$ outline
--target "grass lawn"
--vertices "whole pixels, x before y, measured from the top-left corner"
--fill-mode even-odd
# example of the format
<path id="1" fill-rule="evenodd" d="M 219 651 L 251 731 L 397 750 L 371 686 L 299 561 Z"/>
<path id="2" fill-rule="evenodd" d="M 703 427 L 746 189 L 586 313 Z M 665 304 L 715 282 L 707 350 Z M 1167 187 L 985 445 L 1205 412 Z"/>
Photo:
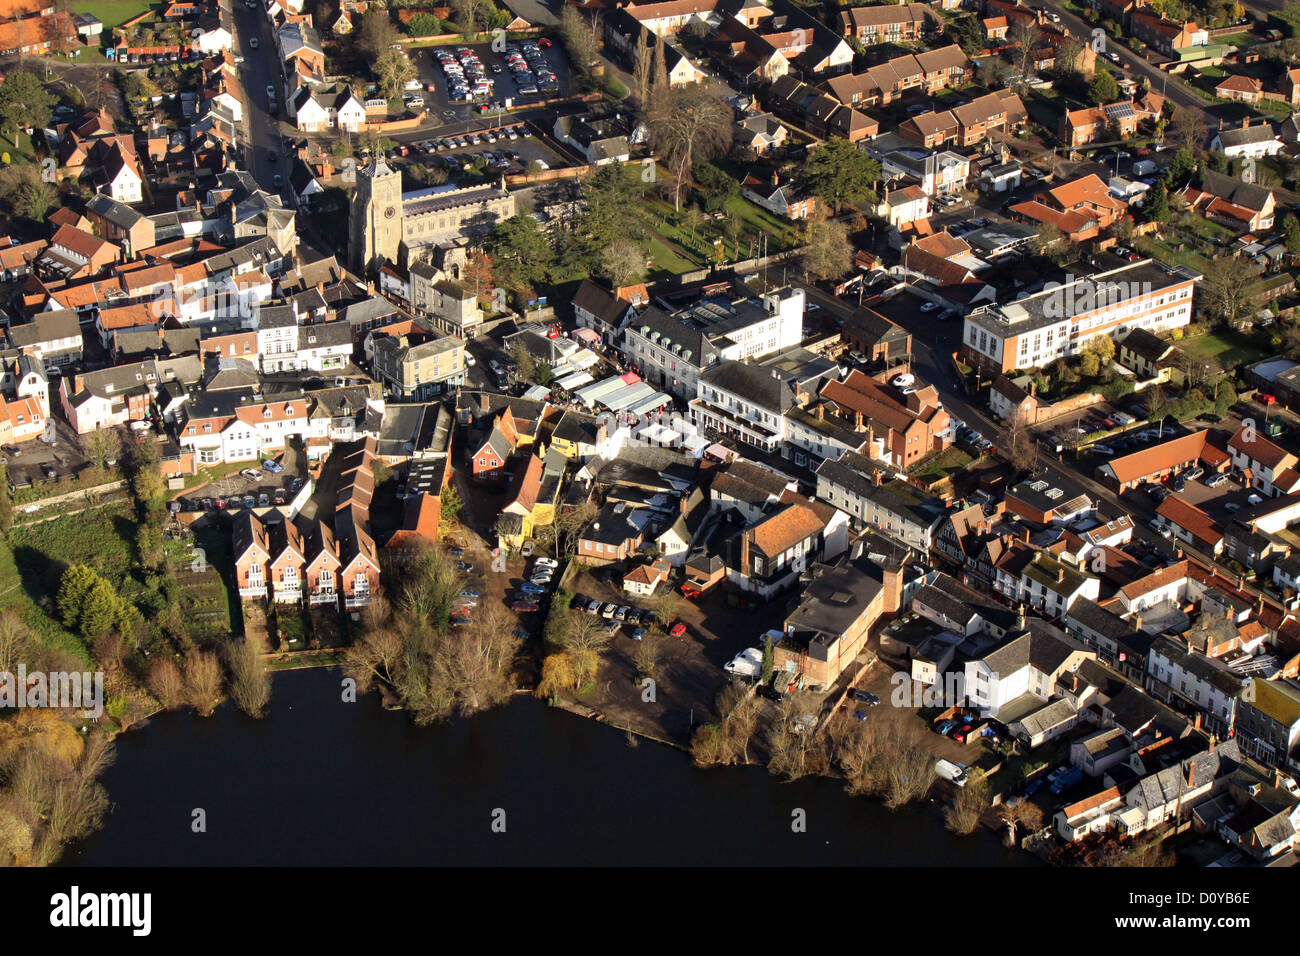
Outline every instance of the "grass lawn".
<path id="1" fill-rule="evenodd" d="M 1149 237 L 1142 237 L 1134 241 L 1134 248 L 1145 255 L 1170 264 L 1185 265 L 1203 273 L 1209 268 L 1210 260 L 1189 243 L 1183 251 L 1176 251 L 1173 241 L 1156 239 Z"/>
<path id="2" fill-rule="evenodd" d="M 1194 359 L 1208 363 L 1217 362 L 1221 368 L 1226 369 L 1255 362 L 1264 357 L 1266 351 L 1254 342 L 1252 337 L 1219 332 L 1215 332 L 1180 341 L 1175 343 Z"/>
<path id="3" fill-rule="evenodd" d="M 86 13 L 94 16 L 101 21 L 106 31 L 149 10 L 155 5 L 145 0 L 73 0 L 69 8 L 71 13 Z"/>
<path id="4" fill-rule="evenodd" d="M 1222 37 L 1216 37 L 1216 43 L 1241 47 L 1251 46 L 1259 41 L 1249 33 L 1243 32 Z"/>
<path id="5" fill-rule="evenodd" d="M 972 456 L 954 445 L 923 460 L 908 470 L 916 477 L 928 483 L 950 476 L 968 467 L 973 460 Z"/>

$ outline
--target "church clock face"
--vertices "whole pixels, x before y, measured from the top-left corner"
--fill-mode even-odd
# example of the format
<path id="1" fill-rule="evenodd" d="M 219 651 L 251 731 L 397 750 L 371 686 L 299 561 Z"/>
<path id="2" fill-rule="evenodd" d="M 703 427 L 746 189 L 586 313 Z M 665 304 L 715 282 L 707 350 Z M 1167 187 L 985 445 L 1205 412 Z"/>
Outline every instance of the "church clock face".
<path id="1" fill-rule="evenodd" d="M 384 210 L 383 215 L 385 219 L 392 219 L 396 215 L 396 211 L 393 206 L 389 206 Z"/>

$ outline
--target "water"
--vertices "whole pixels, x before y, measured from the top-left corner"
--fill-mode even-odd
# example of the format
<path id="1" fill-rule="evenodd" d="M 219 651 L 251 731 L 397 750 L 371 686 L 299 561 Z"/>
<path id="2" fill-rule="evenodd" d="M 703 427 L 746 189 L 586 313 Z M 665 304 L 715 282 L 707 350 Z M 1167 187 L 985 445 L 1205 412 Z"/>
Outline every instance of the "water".
<path id="1" fill-rule="evenodd" d="M 848 797 L 838 781 L 811 779 L 783 785 L 758 767 L 697 771 L 680 751 L 645 742 L 630 748 L 625 734 L 521 696 L 502 709 L 446 725 L 417 729 L 404 714 L 383 711 L 373 695 L 342 704 L 338 672 L 315 670 L 276 675 L 270 714 L 256 722 L 227 705 L 205 720 L 187 711 L 164 715 L 118 739 L 118 760 L 103 778 L 115 805 L 102 830 L 64 856 L 72 865 L 590 865 L 1032 865 L 1030 856 L 1006 849 L 986 830 L 965 838 L 948 834 L 935 814 L 914 810 L 891 813 L 869 799 Z M 807 832 L 793 833 L 790 824 L 796 807 L 806 812 Z M 192 832 L 195 809 L 204 811 L 206 833 Z M 496 811 L 504 811 L 505 833 L 491 829 Z"/>

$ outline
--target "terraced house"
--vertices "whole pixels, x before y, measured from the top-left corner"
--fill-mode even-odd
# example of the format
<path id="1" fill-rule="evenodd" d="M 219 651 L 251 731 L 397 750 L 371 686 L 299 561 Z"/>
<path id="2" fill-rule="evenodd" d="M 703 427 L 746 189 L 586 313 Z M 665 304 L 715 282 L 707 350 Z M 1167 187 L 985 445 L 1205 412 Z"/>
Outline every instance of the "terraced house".
<path id="1" fill-rule="evenodd" d="M 934 50 L 897 57 L 859 73 L 841 76 L 826 81 L 822 87 L 844 105 L 859 107 L 886 105 L 908 90 L 920 89 L 930 96 L 945 88 L 958 86 L 965 82 L 971 71 L 970 62 L 959 46 L 954 44 Z"/>
<path id="2" fill-rule="evenodd" d="M 913 2 L 856 7 L 840 12 L 840 27 L 842 35 L 866 45 L 885 43 L 911 43 L 931 38 L 939 31 L 942 22 L 927 4 Z"/>
<path id="3" fill-rule="evenodd" d="M 1018 95 L 1008 90 L 999 90 L 980 97 L 967 104 L 955 107 L 951 110 L 927 112 L 910 118 L 899 125 L 899 136 L 930 148 L 953 144 L 960 147 L 974 146 L 984 141 L 990 132 L 997 130 L 1012 130 L 1027 120 L 1027 112 Z"/>

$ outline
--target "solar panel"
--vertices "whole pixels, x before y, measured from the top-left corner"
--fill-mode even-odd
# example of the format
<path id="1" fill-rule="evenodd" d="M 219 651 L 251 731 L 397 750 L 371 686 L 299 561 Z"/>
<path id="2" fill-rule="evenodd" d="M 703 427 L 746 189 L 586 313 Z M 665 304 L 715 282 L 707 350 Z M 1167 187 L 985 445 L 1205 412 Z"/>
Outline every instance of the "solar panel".
<path id="1" fill-rule="evenodd" d="M 1114 119 L 1126 118 L 1135 115 L 1135 111 L 1131 103 L 1117 103 L 1104 107 L 1104 111 L 1109 119 Z"/>

